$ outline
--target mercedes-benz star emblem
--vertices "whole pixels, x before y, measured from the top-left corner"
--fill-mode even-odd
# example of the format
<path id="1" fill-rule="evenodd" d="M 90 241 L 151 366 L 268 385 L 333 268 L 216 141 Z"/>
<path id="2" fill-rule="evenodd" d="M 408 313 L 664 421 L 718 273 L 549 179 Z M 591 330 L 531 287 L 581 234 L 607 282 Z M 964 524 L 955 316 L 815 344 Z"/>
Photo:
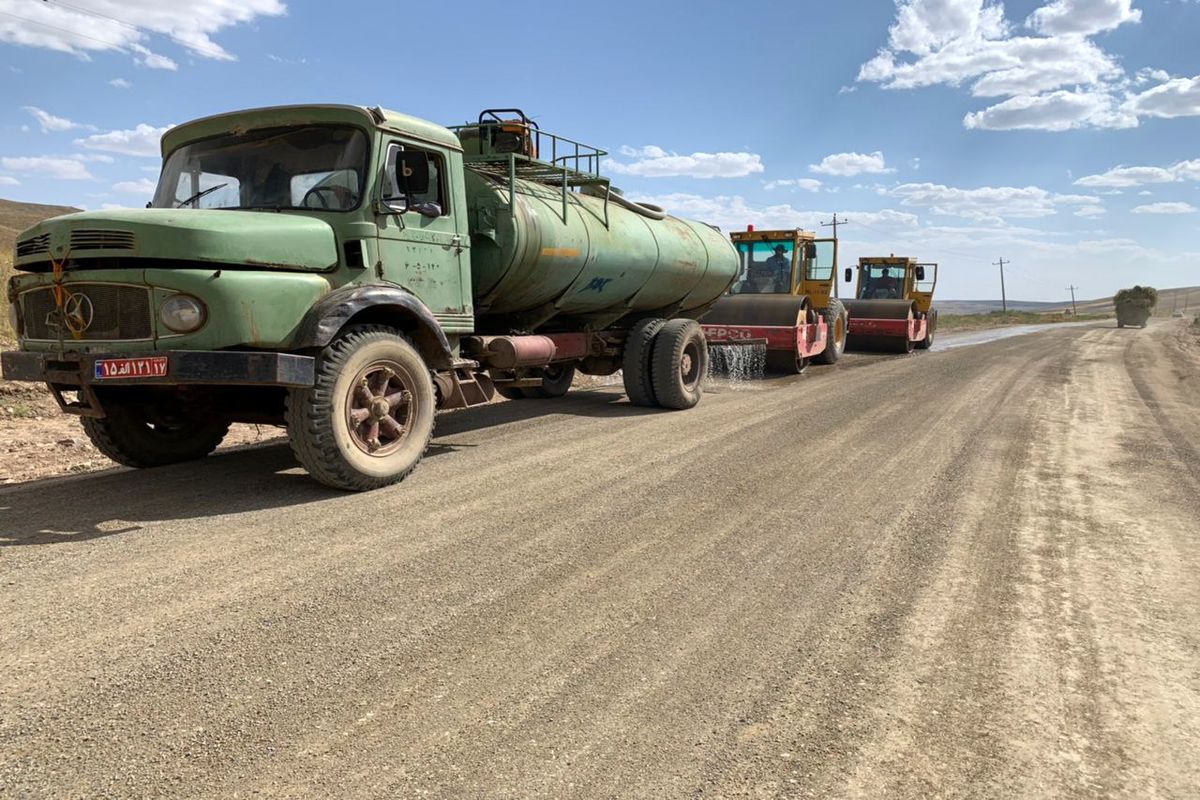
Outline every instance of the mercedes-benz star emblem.
<path id="1" fill-rule="evenodd" d="M 79 334 L 87 330 L 93 322 L 94 310 L 92 302 L 86 294 L 80 293 L 70 293 L 64 302 L 62 312 L 65 325 L 72 333 Z"/>

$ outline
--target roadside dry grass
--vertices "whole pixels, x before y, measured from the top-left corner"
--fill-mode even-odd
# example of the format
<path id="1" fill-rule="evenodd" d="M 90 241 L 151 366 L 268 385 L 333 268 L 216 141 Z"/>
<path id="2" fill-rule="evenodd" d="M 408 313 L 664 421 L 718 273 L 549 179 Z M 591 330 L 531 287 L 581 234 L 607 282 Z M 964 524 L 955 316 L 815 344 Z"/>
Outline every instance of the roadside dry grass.
<path id="1" fill-rule="evenodd" d="M 1074 315 L 1059 313 L 1043 313 L 1023 311 L 1011 311 L 1007 313 L 998 311 L 985 314 L 939 314 L 938 327 L 940 331 L 985 329 L 1018 325 L 1064 323 L 1106 319 L 1112 315 L 1099 313 Z"/>

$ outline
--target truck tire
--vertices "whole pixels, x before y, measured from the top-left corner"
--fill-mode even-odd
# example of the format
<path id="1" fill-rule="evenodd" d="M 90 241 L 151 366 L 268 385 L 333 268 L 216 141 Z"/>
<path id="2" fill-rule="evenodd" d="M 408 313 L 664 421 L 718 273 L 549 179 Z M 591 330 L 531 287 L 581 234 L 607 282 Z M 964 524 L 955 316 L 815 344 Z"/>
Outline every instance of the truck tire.
<path id="1" fill-rule="evenodd" d="M 351 491 L 371 490 L 401 481 L 418 465 L 432 436 L 435 420 L 435 392 L 429 368 L 407 337 L 390 328 L 379 326 L 358 326 L 348 329 L 323 350 L 318 360 L 316 382 L 311 388 L 289 390 L 285 416 L 291 445 L 298 460 L 316 480 L 330 487 Z"/>
<path id="2" fill-rule="evenodd" d="M 653 346 L 657 334 L 664 324 L 664 320 L 656 318 L 640 320 L 630 331 L 627 338 L 622 359 L 623 380 L 625 392 L 632 404 L 645 407 L 654 407 L 658 405 L 651 376 L 651 366 Z"/>
<path id="3" fill-rule="evenodd" d="M 694 407 L 700 400 L 702 393 L 702 385 L 708 370 L 709 357 L 707 343 L 700 325 L 693 319 L 672 319 L 663 324 L 654 340 L 651 367 L 651 372 L 654 394 L 659 405 L 669 409 L 682 410 Z"/>
<path id="4" fill-rule="evenodd" d="M 136 468 L 151 468 L 203 458 L 217 448 L 229 430 L 230 421 L 219 418 L 190 419 L 179 423 L 161 423 L 148 421 L 135 410 L 119 405 L 107 407 L 104 418 L 82 417 L 81 421 L 85 432 L 95 447 L 104 455 L 117 463 Z"/>
<path id="5" fill-rule="evenodd" d="M 553 364 L 542 369 L 542 385 L 538 387 L 528 387 L 521 390 L 525 397 L 546 399 L 563 397 L 569 392 L 575 376 L 576 368 L 575 364 L 569 363 L 565 364 Z"/>
<path id="6" fill-rule="evenodd" d="M 828 328 L 828 340 L 824 351 L 814 357 L 814 361 L 819 364 L 835 364 L 840 358 L 845 348 L 848 325 L 848 314 L 840 300 L 831 297 L 829 305 L 822 314 Z"/>

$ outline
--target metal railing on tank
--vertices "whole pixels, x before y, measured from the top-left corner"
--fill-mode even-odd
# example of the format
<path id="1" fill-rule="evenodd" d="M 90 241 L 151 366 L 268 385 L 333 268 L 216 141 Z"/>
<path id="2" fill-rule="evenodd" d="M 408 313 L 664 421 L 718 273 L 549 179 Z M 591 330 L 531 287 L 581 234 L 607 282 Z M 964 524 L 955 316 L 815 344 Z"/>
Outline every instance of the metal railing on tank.
<path id="1" fill-rule="evenodd" d="M 569 192 L 587 187 L 598 187 L 589 194 L 604 198 L 604 225 L 608 227 L 611 181 L 600 173 L 601 161 L 607 151 L 555 134 L 542 131 L 535 121 L 529 118 L 519 109 L 489 109 L 480 113 L 478 121 L 474 124 L 450 127 L 464 147 L 464 162 L 474 170 L 507 180 L 510 206 L 515 202 L 517 178 L 561 189 L 562 220 L 567 221 Z M 515 115 L 516 118 L 504 118 L 500 115 Z"/>

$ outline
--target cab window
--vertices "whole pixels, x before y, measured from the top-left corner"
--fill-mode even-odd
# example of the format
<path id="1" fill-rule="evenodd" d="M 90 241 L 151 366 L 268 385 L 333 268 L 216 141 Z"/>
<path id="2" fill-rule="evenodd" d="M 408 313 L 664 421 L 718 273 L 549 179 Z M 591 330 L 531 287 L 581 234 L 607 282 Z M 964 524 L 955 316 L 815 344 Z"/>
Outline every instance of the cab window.
<path id="1" fill-rule="evenodd" d="M 225 208 L 238 205 L 240 194 L 240 182 L 232 176 L 194 170 L 179 174 L 173 198 L 169 207 L 178 207 L 185 204 L 189 207 L 200 208 Z"/>
<path id="2" fill-rule="evenodd" d="M 873 264 L 862 267 L 864 273 L 859 295 L 859 299 L 903 299 L 906 270 L 905 264 Z"/>
<path id="3" fill-rule="evenodd" d="M 446 175 L 444 167 L 445 162 L 440 154 L 405 145 L 393 144 L 391 147 L 410 151 L 424 152 L 428 161 L 429 179 L 428 191 L 421 193 L 409 192 L 408 196 L 410 209 L 419 204 L 435 203 L 441 211 L 442 216 L 448 215 L 450 211 L 447 199 Z M 401 197 L 405 194 L 396 182 L 395 167 L 393 160 L 389 157 L 386 161 L 386 177 L 387 186 L 386 197 Z"/>
<path id="4" fill-rule="evenodd" d="M 794 246 L 792 242 L 768 241 L 740 242 L 736 244 L 740 259 L 740 270 L 738 279 L 730 289 L 730 294 L 790 294 L 792 286 L 792 275 L 794 256 Z"/>
<path id="5" fill-rule="evenodd" d="M 351 210 L 358 205 L 358 190 L 359 180 L 357 171 L 348 169 L 293 175 L 290 180 L 291 206 L 298 208 L 305 208 L 319 210 Z"/>
<path id="6" fill-rule="evenodd" d="M 832 280 L 835 264 L 835 241 L 815 241 L 816 257 L 808 261 L 807 274 L 807 280 L 822 281 Z"/>

